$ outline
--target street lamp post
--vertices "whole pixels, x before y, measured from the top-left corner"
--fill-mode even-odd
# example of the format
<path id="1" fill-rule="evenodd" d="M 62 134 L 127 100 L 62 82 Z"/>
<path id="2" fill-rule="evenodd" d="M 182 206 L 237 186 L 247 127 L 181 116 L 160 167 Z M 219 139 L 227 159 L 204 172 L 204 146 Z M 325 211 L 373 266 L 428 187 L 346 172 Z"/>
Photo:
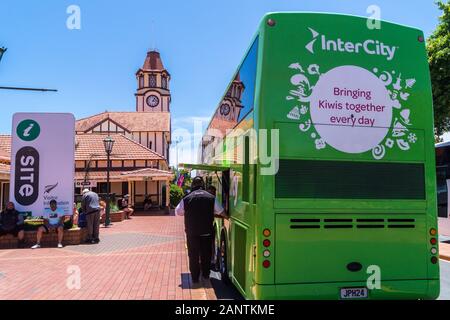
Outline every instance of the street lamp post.
<path id="1" fill-rule="evenodd" d="M 178 150 L 178 144 L 183 141 L 182 137 L 179 137 L 179 138 L 175 140 L 176 150 L 176 164 L 177 170 L 179 165 Z"/>
<path id="2" fill-rule="evenodd" d="M 0 62 L 2 58 L 4 53 L 8 50 L 6 49 L 8 48 L 2 47 L 0 49 Z"/>
<path id="3" fill-rule="evenodd" d="M 47 92 L 56 92 L 59 90 L 54 89 L 38 88 L 34 88 L 16 87 L 4 86 L 0 86 L 0 90 L 11 90 L 28 91 Z M 0 47 L 0 63 L 4 54 L 7 50 L 8 49 L 4 47 Z"/>
<path id="4" fill-rule="evenodd" d="M 110 156 L 112 152 L 113 146 L 115 141 L 109 136 L 103 140 L 106 154 L 107 154 L 107 195 L 106 208 L 105 227 L 107 227 L 111 224 L 110 221 L 110 199 L 111 201 L 110 192 Z"/>

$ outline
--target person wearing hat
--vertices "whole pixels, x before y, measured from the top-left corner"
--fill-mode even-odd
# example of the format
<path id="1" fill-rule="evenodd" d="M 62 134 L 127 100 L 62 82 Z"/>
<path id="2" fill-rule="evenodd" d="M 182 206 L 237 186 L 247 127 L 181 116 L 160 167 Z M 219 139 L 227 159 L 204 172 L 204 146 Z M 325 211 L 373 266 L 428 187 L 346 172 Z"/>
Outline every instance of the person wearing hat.
<path id="1" fill-rule="evenodd" d="M 134 210 L 129 204 L 129 195 L 127 194 L 125 195 L 124 195 L 122 199 L 119 199 L 118 204 L 119 208 L 126 214 L 126 219 L 131 219 L 130 217 L 133 215 L 134 211 Z"/>
<path id="2" fill-rule="evenodd" d="M 99 238 L 100 216 L 100 210 L 99 199 L 98 194 L 88 189 L 84 189 L 81 204 L 82 212 L 85 214 L 88 233 L 86 242 L 93 244 L 100 242 Z"/>
<path id="3" fill-rule="evenodd" d="M 210 265 L 212 252 L 211 248 L 212 238 L 214 233 L 213 226 L 214 217 L 223 215 L 223 209 L 219 203 L 215 200 L 215 196 L 205 190 L 205 184 L 202 177 L 195 177 L 192 182 L 191 187 L 191 192 L 181 200 L 175 210 L 176 215 L 184 215 L 185 229 L 189 261 L 189 266 L 193 282 L 198 284 L 201 272 L 203 279 L 208 280 L 210 276 Z"/>

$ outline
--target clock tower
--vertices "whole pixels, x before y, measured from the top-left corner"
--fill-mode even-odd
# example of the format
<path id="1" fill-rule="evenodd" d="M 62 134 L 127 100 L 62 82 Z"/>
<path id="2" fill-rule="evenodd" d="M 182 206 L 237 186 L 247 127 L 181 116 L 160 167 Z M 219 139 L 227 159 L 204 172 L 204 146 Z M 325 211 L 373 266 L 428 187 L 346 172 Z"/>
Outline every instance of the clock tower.
<path id="1" fill-rule="evenodd" d="M 242 101 L 241 101 L 243 93 L 245 89 L 244 83 L 241 81 L 239 73 L 238 73 L 228 89 L 228 90 L 217 111 L 215 116 L 226 121 L 237 123 L 241 115 L 241 111 L 243 108 Z"/>
<path id="2" fill-rule="evenodd" d="M 170 106 L 171 98 L 169 86 L 170 80 L 170 75 L 163 65 L 159 52 L 155 51 L 148 51 L 144 64 L 136 73 L 138 88 L 136 94 L 136 112 L 170 112 Z"/>

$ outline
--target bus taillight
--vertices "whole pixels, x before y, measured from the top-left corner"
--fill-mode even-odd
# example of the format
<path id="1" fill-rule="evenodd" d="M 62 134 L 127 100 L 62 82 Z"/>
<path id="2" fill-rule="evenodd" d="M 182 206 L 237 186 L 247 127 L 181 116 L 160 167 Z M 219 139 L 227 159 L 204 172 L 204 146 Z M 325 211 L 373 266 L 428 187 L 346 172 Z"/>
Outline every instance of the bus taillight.
<path id="1" fill-rule="evenodd" d="M 434 248 L 431 248 L 430 252 L 432 252 L 430 253 L 434 255 L 437 254 L 437 248 L 433 247 Z"/>
<path id="2" fill-rule="evenodd" d="M 271 245 L 271 241 L 268 239 L 264 239 L 263 241 L 263 245 L 266 249 L 263 252 L 263 256 L 267 259 L 263 261 L 263 267 L 265 268 L 269 268 L 271 264 L 272 263 L 268 260 L 266 260 L 270 257 L 271 253 L 271 250 L 270 252 L 269 248 Z M 263 232 L 264 237 L 270 237 L 271 233 L 270 229 L 264 229 Z"/>
<path id="3" fill-rule="evenodd" d="M 436 245 L 437 243 L 437 239 L 435 238 L 431 238 L 430 241 L 431 245 Z"/>
<path id="4" fill-rule="evenodd" d="M 437 264 L 438 260 L 439 259 L 435 256 L 434 255 L 431 259 L 431 263 L 433 264 Z"/>
<path id="5" fill-rule="evenodd" d="M 430 229 L 430 234 L 431 236 L 435 236 L 437 234 L 437 230 L 433 228 Z"/>

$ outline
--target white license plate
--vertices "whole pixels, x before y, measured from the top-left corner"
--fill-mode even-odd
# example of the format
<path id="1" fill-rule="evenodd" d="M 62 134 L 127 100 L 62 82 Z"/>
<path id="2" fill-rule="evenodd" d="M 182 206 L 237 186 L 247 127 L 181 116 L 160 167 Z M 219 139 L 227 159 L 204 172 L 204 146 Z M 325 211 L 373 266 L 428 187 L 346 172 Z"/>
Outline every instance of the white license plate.
<path id="1" fill-rule="evenodd" d="M 350 299 L 367 298 L 368 296 L 368 292 L 367 288 L 342 288 L 341 287 L 340 292 L 341 299 Z"/>

